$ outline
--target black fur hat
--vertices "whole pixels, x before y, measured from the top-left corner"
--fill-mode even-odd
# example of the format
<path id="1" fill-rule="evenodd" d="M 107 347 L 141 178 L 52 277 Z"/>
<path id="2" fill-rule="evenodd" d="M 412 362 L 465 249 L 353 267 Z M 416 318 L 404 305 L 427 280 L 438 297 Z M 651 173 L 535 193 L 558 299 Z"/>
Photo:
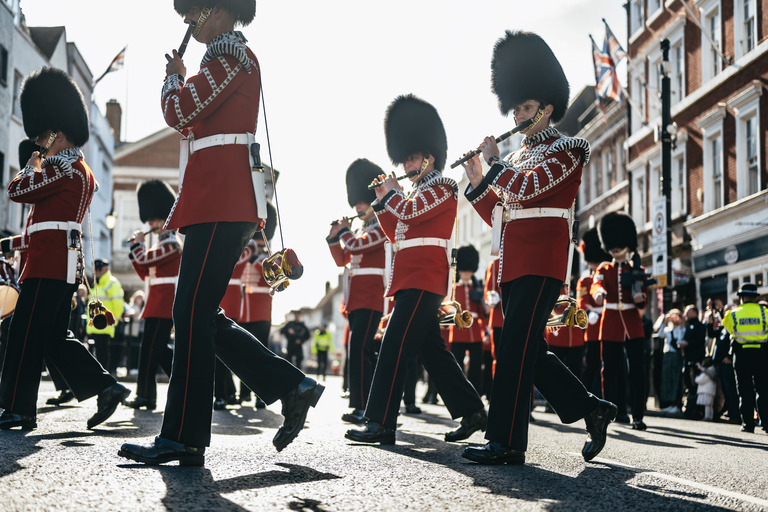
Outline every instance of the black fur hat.
<path id="1" fill-rule="evenodd" d="M 579 249 L 587 263 L 593 263 L 597 264 L 603 262 L 609 262 L 613 258 L 606 252 L 602 248 L 598 232 L 597 227 L 593 228 L 588 230 L 584 234 Z"/>
<path id="2" fill-rule="evenodd" d="M 469 271 L 476 272 L 479 265 L 479 254 L 476 248 L 472 245 L 467 245 L 458 248 L 457 253 L 457 271 Z"/>
<path id="3" fill-rule="evenodd" d="M 139 208 L 140 220 L 144 223 L 154 219 L 166 219 L 171 211 L 176 197 L 175 193 L 169 184 L 163 181 L 155 179 L 142 182 L 137 188 L 137 193 Z"/>
<path id="4" fill-rule="evenodd" d="M 354 161 L 348 168 L 346 174 L 346 184 L 349 206 L 353 207 L 360 201 L 370 204 L 376 199 L 375 190 L 368 190 L 368 185 L 377 177 L 385 172 L 380 167 L 367 159 L 363 158 Z"/>
<path id="5" fill-rule="evenodd" d="M 388 154 L 394 165 L 403 164 L 409 156 L 419 153 L 433 156 L 435 160 L 434 166 L 436 170 L 442 170 L 445 164 L 447 152 L 447 138 L 443 124 L 437 111 L 432 105 L 411 94 L 397 97 L 390 105 L 387 110 L 385 120 L 385 134 Z"/>
<path id="6" fill-rule="evenodd" d="M 506 115 L 518 105 L 527 100 L 537 100 L 553 105 L 554 109 L 550 119 L 554 124 L 562 119 L 567 110 L 570 90 L 568 81 L 559 62 L 546 42 L 539 35 L 529 32 L 518 31 L 516 32 L 506 31 L 506 35 L 496 42 L 491 66 L 492 70 L 492 90 L 497 96 L 501 113 Z"/>
<path id="7" fill-rule="evenodd" d="M 33 152 L 37 151 L 41 151 L 43 148 L 37 145 L 34 140 L 30 139 L 24 139 L 20 141 L 18 149 L 19 167 L 20 170 L 26 167 L 27 163 L 31 157 Z"/>
<path id="8" fill-rule="evenodd" d="M 611 212 L 604 215 L 599 221 L 598 228 L 599 238 L 603 248 L 607 253 L 612 249 L 627 247 L 633 252 L 637 250 L 637 237 L 636 228 L 633 220 L 629 215 L 619 212 Z"/>
<path id="9" fill-rule="evenodd" d="M 184 16 L 194 7 L 211 7 L 220 6 L 236 15 L 236 21 L 246 27 L 255 17 L 256 4 L 255 0 L 174 0 L 174 8 L 179 15 Z"/>
<path id="10" fill-rule="evenodd" d="M 81 147 L 89 140 L 89 126 L 88 113 L 82 93 L 73 79 L 62 70 L 49 67 L 43 67 L 29 74 L 25 79 L 21 87 L 20 99 L 23 121 L 25 132 L 29 138 L 36 139 L 48 130 L 61 131 L 74 146 Z"/>

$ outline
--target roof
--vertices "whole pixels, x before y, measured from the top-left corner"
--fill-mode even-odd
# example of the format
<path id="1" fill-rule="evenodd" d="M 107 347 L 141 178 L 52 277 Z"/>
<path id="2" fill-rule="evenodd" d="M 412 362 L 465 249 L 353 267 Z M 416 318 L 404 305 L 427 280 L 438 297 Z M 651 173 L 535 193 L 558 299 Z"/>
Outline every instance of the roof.
<path id="1" fill-rule="evenodd" d="M 31 38 L 40 51 L 50 60 L 58 44 L 65 32 L 65 26 L 59 26 L 57 27 L 28 27 Z"/>

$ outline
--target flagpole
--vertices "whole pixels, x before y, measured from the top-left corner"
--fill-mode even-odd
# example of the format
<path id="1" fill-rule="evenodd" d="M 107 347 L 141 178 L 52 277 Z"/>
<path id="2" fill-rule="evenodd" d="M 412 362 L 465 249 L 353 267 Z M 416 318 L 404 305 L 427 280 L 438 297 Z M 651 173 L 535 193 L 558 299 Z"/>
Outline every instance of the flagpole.
<path id="1" fill-rule="evenodd" d="M 126 79 L 125 88 L 125 108 L 123 112 L 123 122 L 125 123 L 125 127 L 123 131 L 123 140 L 127 142 L 129 140 L 127 132 L 128 126 L 128 112 L 129 110 L 128 105 L 129 93 L 130 79 L 129 81 L 130 74 L 130 70 L 129 61 L 126 59 L 124 59 L 124 63 Z M 127 57 L 127 51 L 126 54 Z"/>

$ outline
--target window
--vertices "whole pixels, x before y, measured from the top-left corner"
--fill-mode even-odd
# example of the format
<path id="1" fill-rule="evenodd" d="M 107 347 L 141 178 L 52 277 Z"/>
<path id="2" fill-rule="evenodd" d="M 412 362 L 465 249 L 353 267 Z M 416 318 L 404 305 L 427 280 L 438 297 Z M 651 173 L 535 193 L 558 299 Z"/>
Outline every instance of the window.
<path id="1" fill-rule="evenodd" d="M 631 0 L 630 11 L 630 34 L 633 34 L 638 31 L 644 29 L 644 0 Z"/>
<path id="2" fill-rule="evenodd" d="M 633 172 L 633 178 L 634 184 L 632 192 L 632 217 L 638 229 L 643 229 L 646 223 L 646 202 L 645 167 L 642 167 L 640 170 Z"/>
<path id="3" fill-rule="evenodd" d="M 6 88 L 8 81 L 8 69 L 9 55 L 8 51 L 4 46 L 0 45 L 0 85 Z"/>
<path id="4" fill-rule="evenodd" d="M 673 156 L 672 166 L 671 187 L 671 206 L 673 219 L 684 215 L 687 210 L 687 200 L 686 196 L 687 184 L 687 180 L 685 152 L 685 146 L 677 150 Z"/>
<path id="5" fill-rule="evenodd" d="M 762 84 L 758 81 L 754 81 L 727 103 L 733 109 L 736 122 L 736 177 L 737 198 L 741 199 L 760 191 L 762 187 L 760 172 L 761 162 L 760 147 L 760 98 L 762 94 Z"/>
<path id="6" fill-rule="evenodd" d="M 603 180 L 602 193 L 604 194 L 608 192 L 611 188 L 612 178 L 613 172 L 612 165 L 612 161 L 610 147 L 607 147 L 602 150 L 601 154 L 602 166 L 602 176 Z"/>
<path id="7" fill-rule="evenodd" d="M 722 46 L 720 4 L 719 0 L 709 0 L 700 3 L 701 16 L 703 29 L 701 38 L 702 56 L 702 81 L 705 82 L 718 74 L 721 70 L 722 63 L 719 52 Z"/>
<path id="8" fill-rule="evenodd" d="M 656 199 L 661 196 L 661 180 L 662 176 L 661 159 L 659 153 L 657 151 L 650 162 L 650 166 L 648 200 L 648 204 L 653 205 Z"/>
<path id="9" fill-rule="evenodd" d="M 658 53 L 649 58 L 648 87 L 648 119 L 652 124 L 652 121 L 661 115 L 661 102 L 660 98 L 662 74 L 660 69 L 661 65 L 661 55 Z"/>
<path id="10" fill-rule="evenodd" d="M 598 189 L 597 184 L 598 182 L 596 165 L 594 161 L 590 161 L 589 166 L 589 198 L 590 202 L 596 200 L 598 196 Z"/>
<path id="11" fill-rule="evenodd" d="M 645 89 L 643 76 L 637 69 L 630 72 L 631 77 L 631 95 L 634 105 L 631 112 L 632 119 L 631 128 L 632 133 L 639 131 L 646 123 L 645 116 L 645 109 L 646 105 L 645 98 Z"/>
<path id="12" fill-rule="evenodd" d="M 756 45 L 756 11 L 757 9 L 756 0 L 736 0 L 734 8 L 734 22 L 735 58 L 739 58 L 754 49 Z"/>
<path id="13" fill-rule="evenodd" d="M 20 103 L 20 90 L 22 82 L 24 77 L 19 73 L 15 71 L 13 90 L 13 99 L 12 114 L 16 117 L 20 119 L 22 118 L 21 108 Z"/>
<path id="14" fill-rule="evenodd" d="M 725 103 L 721 103 L 705 114 L 697 124 L 701 129 L 703 137 L 703 150 L 704 202 L 703 207 L 704 213 L 720 208 L 724 205 L 723 146 L 723 123 L 726 113 L 726 107 Z"/>
<path id="15" fill-rule="evenodd" d="M 616 185 L 622 182 L 626 179 L 625 175 L 624 160 L 624 139 L 619 139 L 616 143 L 616 166 L 615 164 Z"/>
<path id="16" fill-rule="evenodd" d="M 747 168 L 747 196 L 759 192 L 758 150 L 757 152 L 757 118 L 754 116 L 745 121 L 746 129 L 746 156 L 747 160 L 746 164 Z"/>
<path id="17" fill-rule="evenodd" d="M 710 155 L 710 166 L 711 172 L 710 176 L 713 184 L 713 193 L 711 205 L 712 209 L 717 209 L 723 206 L 722 198 L 723 192 L 722 156 L 722 146 L 720 137 L 716 137 L 708 140 Z"/>
<path id="18" fill-rule="evenodd" d="M 684 69 L 685 71 L 685 53 L 682 38 L 671 50 L 672 72 L 670 77 L 671 99 L 671 104 L 674 104 L 682 100 L 685 96 Z"/>

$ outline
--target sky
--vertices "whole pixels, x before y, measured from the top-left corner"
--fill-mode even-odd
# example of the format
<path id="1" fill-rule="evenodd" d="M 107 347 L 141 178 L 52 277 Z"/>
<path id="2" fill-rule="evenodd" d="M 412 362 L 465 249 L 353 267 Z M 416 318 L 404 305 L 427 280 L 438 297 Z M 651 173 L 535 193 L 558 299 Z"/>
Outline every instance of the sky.
<path id="1" fill-rule="evenodd" d="M 354 213 L 348 205 L 344 180 L 347 167 L 357 158 L 368 158 L 388 172 L 394 169 L 386 153 L 383 124 L 386 108 L 398 95 L 412 93 L 433 104 L 441 115 L 448 137 L 448 163 L 477 146 L 485 136 L 507 132 L 515 122 L 501 115 L 490 87 L 490 65 L 494 43 L 508 30 L 532 30 L 544 38 L 560 61 L 571 86 L 571 97 L 595 81 L 589 34 L 601 45 L 604 35 L 603 17 L 623 45 L 626 40 L 626 15 L 622 0 L 392 0 L 379 2 L 354 0 L 258 0 L 255 20 L 242 30 L 261 65 L 265 104 L 255 138 L 262 144 L 262 159 L 280 171 L 277 193 L 285 246 L 294 249 L 305 268 L 304 276 L 274 297 L 273 321 L 279 323 L 291 309 L 314 306 L 324 295 L 326 280 L 335 286 L 340 269 L 335 267 L 325 241 L 330 221 Z M 108 74 L 95 89 L 94 98 L 103 113 L 108 100 L 117 99 L 124 108 L 123 140 L 136 141 L 164 128 L 159 98 L 165 73 L 165 55 L 179 45 L 187 28 L 174 10 L 172 0 L 134 0 L 128 3 L 99 0 L 20 0 L 28 26 L 65 26 L 68 41 L 75 42 L 94 76 L 98 77 L 126 44 L 125 69 Z M 189 75 L 197 71 L 205 46 L 192 40 L 184 58 Z M 461 168 L 447 171 L 445 175 L 459 180 Z M 268 125 L 272 157 L 270 161 L 265 133 Z M 282 247 L 278 232 L 272 246 Z"/>

